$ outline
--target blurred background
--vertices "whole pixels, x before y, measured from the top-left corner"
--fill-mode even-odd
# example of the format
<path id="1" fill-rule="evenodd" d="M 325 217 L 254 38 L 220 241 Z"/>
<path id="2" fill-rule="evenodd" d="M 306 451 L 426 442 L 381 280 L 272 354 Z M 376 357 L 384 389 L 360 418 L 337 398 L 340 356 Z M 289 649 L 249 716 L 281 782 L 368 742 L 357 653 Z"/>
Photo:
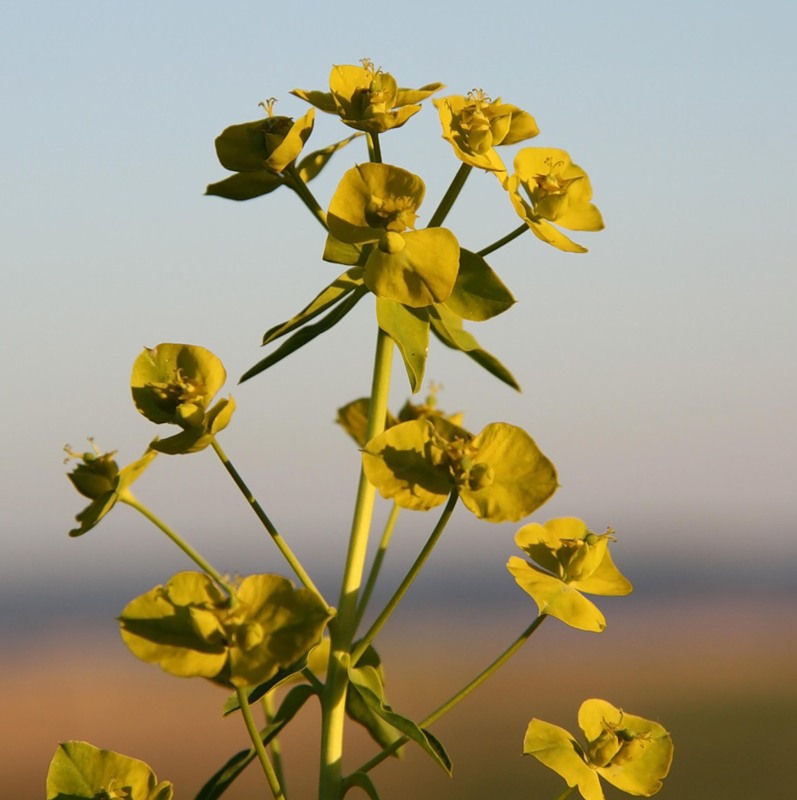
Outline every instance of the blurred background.
<path id="1" fill-rule="evenodd" d="M 307 108 L 290 89 L 326 89 L 330 66 L 370 58 L 409 88 L 440 80 L 453 95 L 477 88 L 533 113 L 542 132 L 530 145 L 564 148 L 589 173 L 607 230 L 573 237 L 591 253 L 568 256 L 525 235 L 488 259 L 519 301 L 508 313 L 471 329 L 515 374 L 524 392 L 509 390 L 461 354 L 432 344 L 426 378 L 443 385 L 439 404 L 475 431 L 498 419 L 524 427 L 557 466 L 562 489 L 533 519 L 570 514 L 618 532 L 614 558 L 637 587 L 632 597 L 600 602 L 610 626 L 598 637 L 548 622 L 493 682 L 434 728 L 455 759 L 451 781 L 417 752 L 374 773 L 383 796 L 554 798 L 562 783 L 519 752 L 532 715 L 575 730 L 577 708 L 586 697 L 602 697 L 632 713 L 661 720 L 674 734 L 677 758 L 661 798 L 785 798 L 794 744 L 797 599 L 795 513 L 797 231 L 794 212 L 797 59 L 792 41 L 797 12 L 790 2 L 548 3 L 507 1 L 499 6 L 408 1 L 397 6 L 312 3 L 301 8 L 255 2 L 63 3 L 35 1 L 4 6 L 0 56 L 3 95 L 0 338 L 6 456 L 0 468 L 0 705 L 4 790 L 20 800 L 39 796 L 56 742 L 74 737 L 145 759 L 186 798 L 244 741 L 243 729 L 218 715 L 223 693 L 209 685 L 174 680 L 130 657 L 117 637 L 115 618 L 129 599 L 190 565 L 163 536 L 124 506 L 80 540 L 66 535 L 83 503 L 64 476 L 63 443 L 83 450 L 88 435 L 126 464 L 139 456 L 157 430 L 132 408 L 128 386 L 131 364 L 142 347 L 168 341 L 202 344 L 223 360 L 239 408 L 221 443 L 321 587 L 335 599 L 356 484 L 358 451 L 333 421 L 337 407 L 369 391 L 374 338 L 373 306 L 365 301 L 334 330 L 251 382 L 236 387 L 237 377 L 263 356 L 258 344 L 265 329 L 293 315 L 341 270 L 320 260 L 324 233 L 288 191 L 240 204 L 203 196 L 205 185 L 225 178 L 212 142 L 225 126 L 262 117 L 259 101 L 277 97 L 276 113 L 299 117 Z M 421 718 L 482 668 L 526 626 L 534 609 L 505 570 L 517 526 L 479 524 L 459 508 L 429 565 L 380 640 L 391 702 L 400 712 Z M 157 459 L 135 492 L 223 571 L 287 571 L 211 452 Z M 458 167 L 430 102 L 408 125 L 383 137 L 383 158 L 423 176 L 428 191 L 418 224 L 425 224 Z M 466 248 L 478 250 L 516 227 L 519 221 L 495 179 L 473 173 L 448 222 Z M 375 603 L 388 597 L 429 533 L 430 517 L 403 514 Z M 297 797 L 311 796 L 316 756 L 312 710 L 287 737 L 289 784 Z M 368 157 L 359 141 L 340 153 L 311 188 L 325 207 L 343 170 Z M 319 112 L 310 150 L 348 135 L 336 120 Z M 397 359 L 390 405 L 397 411 L 410 392 Z M 262 790 L 254 770 L 230 796 L 251 797 Z M 355 737 L 352 767 L 373 750 Z"/>

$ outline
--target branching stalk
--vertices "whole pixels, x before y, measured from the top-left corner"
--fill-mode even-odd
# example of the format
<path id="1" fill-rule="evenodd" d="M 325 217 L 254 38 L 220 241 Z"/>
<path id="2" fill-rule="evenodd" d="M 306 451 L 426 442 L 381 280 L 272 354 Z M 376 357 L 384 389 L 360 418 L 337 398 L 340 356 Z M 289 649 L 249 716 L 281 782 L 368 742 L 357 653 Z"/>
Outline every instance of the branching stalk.
<path id="1" fill-rule="evenodd" d="M 359 626 L 376 584 L 392 535 L 401 508 L 395 502 L 384 527 L 381 540 L 358 604 L 355 627 Z"/>
<path id="2" fill-rule="evenodd" d="M 352 654 L 352 662 L 355 666 L 358 661 L 391 615 L 420 571 L 443 532 L 452 514 L 458 499 L 457 491 L 453 491 L 450 495 L 442 514 L 426 543 L 405 577 L 383 610 L 366 633 L 358 643 Z"/>
<path id="3" fill-rule="evenodd" d="M 477 255 L 484 257 L 507 244 L 527 231 L 530 230 L 529 226 L 524 223 L 503 237 L 499 239 L 490 245 L 477 252 Z"/>
<path id="4" fill-rule="evenodd" d="M 283 173 L 284 177 L 288 180 L 288 184 L 296 193 L 313 215 L 326 230 L 328 230 L 326 212 L 322 209 L 304 180 L 301 177 L 294 164 L 290 164 Z"/>
<path id="5" fill-rule="evenodd" d="M 286 800 L 286 796 L 263 744 L 261 737 L 254 720 L 245 690 L 239 687 L 235 687 L 238 701 L 247 730 L 275 800 Z"/>
<path id="6" fill-rule="evenodd" d="M 157 527 L 193 561 L 223 589 L 230 597 L 234 597 L 234 591 L 232 587 L 216 569 L 172 529 L 148 508 L 128 492 L 119 499 L 138 511 Z"/>
<path id="7" fill-rule="evenodd" d="M 286 791 L 286 782 L 283 768 L 281 747 L 278 736 L 274 736 L 270 741 L 269 746 L 271 753 L 274 771 L 280 786 Z M 268 691 L 262 698 L 261 702 L 263 708 L 265 723 L 265 727 L 270 726 L 273 721 L 275 712 L 272 693 Z"/>
<path id="8" fill-rule="evenodd" d="M 472 170 L 472 166 L 462 163 L 440 203 L 428 223 L 428 227 L 437 227 L 441 226 L 452 207 Z"/>
<path id="9" fill-rule="evenodd" d="M 290 566 L 303 585 L 316 594 L 329 612 L 330 608 L 308 574 L 304 569 L 298 559 L 281 536 L 228 457 L 215 438 L 213 436 L 211 443 L 214 450 L 259 520 L 263 525 Z"/>
<path id="10" fill-rule="evenodd" d="M 484 670 L 433 712 L 419 723 L 421 727 L 426 727 L 431 725 L 442 717 L 483 683 L 514 655 L 537 629 L 548 616 L 543 614 L 537 617 L 503 653 L 497 658 Z M 382 751 L 376 756 L 354 771 L 367 772 L 405 745 L 408 741 L 407 737 L 402 737 Z"/>

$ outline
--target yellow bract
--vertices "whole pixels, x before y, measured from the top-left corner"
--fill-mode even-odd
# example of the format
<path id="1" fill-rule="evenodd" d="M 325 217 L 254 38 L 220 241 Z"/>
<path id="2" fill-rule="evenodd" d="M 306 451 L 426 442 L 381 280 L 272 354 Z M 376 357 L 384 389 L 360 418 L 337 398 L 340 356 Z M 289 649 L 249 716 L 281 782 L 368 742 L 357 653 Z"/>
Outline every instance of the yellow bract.
<path id="1" fill-rule="evenodd" d="M 602 230 L 604 226 L 600 211 L 591 203 L 592 191 L 588 176 L 584 170 L 571 162 L 569 155 L 563 150 L 548 148 L 525 148 L 517 154 L 514 163 L 515 173 L 502 181 L 518 214 L 529 226 L 534 234 L 543 241 L 565 252 L 586 252 L 586 248 L 573 242 L 556 228 L 552 223 L 570 230 L 595 231 Z"/>
<path id="2" fill-rule="evenodd" d="M 399 88 L 392 75 L 374 67 L 370 60 L 364 59 L 361 66 L 351 65 L 338 65 L 333 67 L 329 77 L 330 93 L 296 89 L 291 93 L 327 113 L 337 114 L 346 125 L 359 130 L 376 134 L 401 126 L 420 109 L 419 103 L 444 86 L 439 83 L 428 84 L 416 90 Z"/>
<path id="3" fill-rule="evenodd" d="M 503 103 L 500 98 L 493 101 L 480 90 L 474 90 L 467 97 L 454 95 L 433 101 L 438 110 L 443 131 L 443 138 L 450 142 L 458 158 L 470 166 L 497 172 L 505 172 L 504 164 L 493 148 L 497 146 L 513 144 L 537 135 L 539 130 L 533 117 L 514 105 Z"/>

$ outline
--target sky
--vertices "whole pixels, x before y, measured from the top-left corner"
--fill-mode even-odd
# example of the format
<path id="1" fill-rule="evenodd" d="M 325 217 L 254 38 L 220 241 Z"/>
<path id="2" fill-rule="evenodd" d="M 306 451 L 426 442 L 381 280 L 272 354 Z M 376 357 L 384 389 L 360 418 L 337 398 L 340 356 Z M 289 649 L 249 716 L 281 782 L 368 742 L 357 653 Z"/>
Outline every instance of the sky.
<path id="1" fill-rule="evenodd" d="M 142 347 L 170 341 L 204 345 L 224 361 L 239 411 L 220 440 L 269 513 L 311 570 L 342 562 L 358 470 L 357 450 L 333 422 L 336 408 L 369 391 L 375 332 L 372 307 L 365 301 L 334 330 L 265 374 L 239 386 L 236 378 L 264 355 L 258 346 L 264 330 L 291 316 L 338 273 L 321 259 L 324 233 L 288 191 L 241 204 L 202 195 L 206 185 L 227 176 L 215 156 L 213 139 L 228 125 L 261 117 L 260 100 L 278 97 L 277 112 L 298 118 L 307 108 L 290 89 L 326 89 L 330 67 L 370 58 L 409 88 L 440 80 L 452 95 L 478 88 L 533 113 L 542 133 L 528 144 L 563 148 L 589 173 L 606 230 L 573 237 L 591 249 L 586 255 L 563 254 L 526 235 L 489 258 L 519 302 L 506 315 L 471 328 L 482 344 L 512 369 L 524 391 L 513 392 L 461 355 L 432 344 L 426 376 L 443 386 L 439 403 L 477 431 L 491 421 L 507 421 L 526 429 L 558 467 L 561 489 L 533 518 L 579 515 L 595 530 L 616 529 L 620 561 L 686 563 L 695 575 L 730 562 L 763 577 L 786 573 L 797 555 L 795 528 L 797 227 L 794 218 L 797 55 L 792 42 L 797 10 L 792 2 L 559 2 L 343 4 L 239 2 L 32 2 L 7 4 L 0 36 L 0 80 L 5 109 L 0 139 L 2 174 L 0 336 L 5 451 L 0 486 L 0 585 L 19 599 L 48 583 L 75 588 L 141 578 L 141 591 L 189 564 L 129 508 L 119 508 L 80 541 L 65 536 L 83 503 L 64 476 L 63 444 L 81 448 L 89 434 L 126 464 L 141 454 L 157 431 L 129 402 L 129 370 Z M 286 571 L 211 453 L 159 459 L 136 486 L 136 493 L 226 571 Z M 426 186 L 425 223 L 458 167 L 430 103 L 409 124 L 383 137 L 383 158 L 423 176 Z M 474 173 L 447 222 L 465 247 L 478 249 L 518 226 L 517 217 L 493 177 Z M 517 526 L 478 524 L 460 508 L 442 545 L 441 563 L 502 570 Z M 357 142 L 336 156 L 312 188 L 325 207 L 343 171 L 368 156 Z M 417 551 L 431 525 L 429 516 L 404 514 L 397 553 Z M 337 120 L 319 113 L 310 145 L 320 147 L 349 133 Z M 410 393 L 398 359 L 390 399 L 395 411 Z M 510 164 L 516 147 L 501 152 Z"/>

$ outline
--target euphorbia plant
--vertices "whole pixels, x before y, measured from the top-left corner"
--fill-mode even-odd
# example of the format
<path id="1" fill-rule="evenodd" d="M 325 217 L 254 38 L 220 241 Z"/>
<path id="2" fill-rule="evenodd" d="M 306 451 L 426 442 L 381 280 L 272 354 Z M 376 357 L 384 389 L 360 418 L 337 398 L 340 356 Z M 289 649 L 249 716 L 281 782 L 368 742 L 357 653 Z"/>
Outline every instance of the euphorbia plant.
<path id="1" fill-rule="evenodd" d="M 459 350 L 509 387 L 519 388 L 509 369 L 479 345 L 465 323 L 484 322 L 510 309 L 516 300 L 485 258 L 529 230 L 543 242 L 565 252 L 586 252 L 559 230 L 596 231 L 604 226 L 586 173 L 561 149 L 521 146 L 511 175 L 495 148 L 520 144 L 540 132 L 530 113 L 478 91 L 435 99 L 444 138 L 461 164 L 424 225 L 426 183 L 409 169 L 383 161 L 382 136 L 405 126 L 442 84 L 404 90 L 391 75 L 367 62 L 333 67 L 328 91 L 293 91 L 312 106 L 299 120 L 274 115 L 274 99 L 263 103 L 266 118 L 225 128 L 215 143 L 220 162 L 234 174 L 208 187 L 208 194 L 240 201 L 262 196 L 284 187 L 295 192 L 328 235 L 320 259 L 346 268 L 299 312 L 265 332 L 263 345 L 284 341 L 244 374 L 244 380 L 260 375 L 334 326 L 361 300 L 373 303 L 376 345 L 370 396 L 349 402 L 338 410 L 338 422 L 362 449 L 362 463 L 338 598 L 325 598 L 220 445 L 218 437 L 231 422 L 236 407 L 232 397 L 215 400 L 227 378 L 217 356 L 197 345 L 163 343 L 144 350 L 134 361 L 131 380 L 132 401 L 143 416 L 172 433 L 152 440 L 142 457 L 120 470 L 112 453 L 67 451 L 80 461 L 69 476 L 78 491 L 91 500 L 70 535 L 86 534 L 121 502 L 139 511 L 177 544 L 200 571 L 183 571 L 129 602 L 118 617 L 122 639 L 133 654 L 175 676 L 205 678 L 229 691 L 220 711 L 241 716 L 252 743 L 207 778 L 198 800 L 219 798 L 251 762 L 258 761 L 265 776 L 264 796 L 291 797 L 280 759 L 279 734 L 311 697 L 321 706 L 318 798 L 337 800 L 356 788 L 378 799 L 375 766 L 412 742 L 450 774 L 452 761 L 430 727 L 501 667 L 550 616 L 583 631 L 602 632 L 606 618 L 585 595 L 625 595 L 633 588 L 609 555 L 614 531 L 597 534 L 576 517 L 526 523 L 515 540 L 529 560 L 511 555 L 507 570 L 536 603 L 538 613 L 506 650 L 423 720 L 415 722 L 389 706 L 378 645 L 383 628 L 430 555 L 459 503 L 485 522 L 517 522 L 536 512 L 558 489 L 556 468 L 529 434 L 514 424 L 496 420 L 475 434 L 464 428 L 462 415 L 440 411 L 433 391 L 424 403 L 409 402 L 394 416 L 387 407 L 394 349 L 399 349 L 413 395 L 422 388 L 431 333 L 447 347 Z M 130 491 L 156 456 L 194 455 L 208 449 L 214 451 L 286 561 L 298 586 L 277 573 L 225 577 Z M 523 748 L 558 773 L 587 800 L 602 798 L 598 775 L 631 794 L 653 795 L 670 767 L 672 744 L 664 728 L 599 700 L 587 700 L 578 718 L 589 743 L 583 749 L 563 729 L 532 719 Z M 47 779 L 47 800 L 167 800 L 173 791 L 143 763 L 81 742 L 66 742 L 57 751 Z M 523 224 L 478 250 L 467 250 L 444 222 L 473 168 L 492 172 L 508 213 L 518 212 Z M 361 627 L 401 510 L 427 511 L 443 508 L 410 570 L 366 631 Z M 325 209 L 308 186 L 335 154 L 355 140 L 366 143 L 367 157 L 345 170 Z M 346 723 L 364 726 L 376 744 L 374 756 L 352 772 L 342 770 Z M 316 108 L 356 131 L 333 144 L 306 152 L 314 130 Z M 393 505 L 368 574 L 365 555 L 373 538 L 372 516 L 378 493 Z M 253 705 L 262 704 L 264 724 L 255 723 Z"/>

